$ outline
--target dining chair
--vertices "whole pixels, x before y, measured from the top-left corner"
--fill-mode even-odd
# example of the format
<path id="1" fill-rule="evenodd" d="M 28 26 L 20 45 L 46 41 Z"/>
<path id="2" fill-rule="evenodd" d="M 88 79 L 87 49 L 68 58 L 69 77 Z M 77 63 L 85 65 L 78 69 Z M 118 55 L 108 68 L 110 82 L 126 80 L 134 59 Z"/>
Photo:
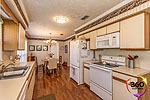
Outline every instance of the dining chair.
<path id="1" fill-rule="evenodd" d="M 59 56 L 59 63 L 57 65 L 60 70 L 62 66 L 62 56 Z"/>
<path id="2" fill-rule="evenodd" d="M 57 59 L 55 58 L 51 58 L 50 60 L 49 58 L 49 63 L 47 67 L 48 71 L 47 73 L 49 76 L 52 70 L 53 74 L 56 69 L 57 71 Z"/>

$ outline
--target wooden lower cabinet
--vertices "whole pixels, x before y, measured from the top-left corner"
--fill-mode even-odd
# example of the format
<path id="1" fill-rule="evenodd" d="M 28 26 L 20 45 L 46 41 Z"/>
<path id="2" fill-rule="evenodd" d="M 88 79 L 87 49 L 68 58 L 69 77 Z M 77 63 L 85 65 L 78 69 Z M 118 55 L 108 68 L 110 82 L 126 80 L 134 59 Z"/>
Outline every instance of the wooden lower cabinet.
<path id="1" fill-rule="evenodd" d="M 31 74 L 31 78 L 29 78 L 29 84 L 26 95 L 26 99 L 24 100 L 32 100 L 34 88 L 35 82 L 35 67 L 33 71 Z"/>
<path id="2" fill-rule="evenodd" d="M 113 79 L 113 100 L 138 100 L 138 98 L 134 96 L 130 93 L 128 91 L 126 87 L 126 83 L 123 83 L 117 80 Z M 131 89 L 130 88 L 130 90 L 131 90 Z M 137 93 L 137 92 L 136 91 L 136 93 Z"/>
<path id="3" fill-rule="evenodd" d="M 88 68 L 84 68 L 84 83 L 88 85 L 90 85 L 90 72 Z"/>
<path id="4" fill-rule="evenodd" d="M 134 83 L 138 82 L 138 83 L 142 82 L 142 78 L 138 77 L 139 76 L 134 76 L 126 74 L 125 74 L 118 72 L 114 72 L 113 70 L 113 100 L 150 100 L 150 94 L 149 96 L 150 90 L 149 91 L 150 86 L 148 85 L 147 86 L 147 90 L 146 93 L 139 98 L 138 98 L 134 96 L 133 95 L 133 94 L 137 94 L 137 93 L 141 94 L 145 91 L 146 87 L 146 85 L 142 88 L 144 89 L 140 89 L 133 87 L 132 88 L 129 84 L 128 87 L 131 92 L 131 93 L 127 90 L 126 83 L 126 81 L 130 78 L 131 78 L 131 82 L 136 82 Z M 144 75 L 144 73 L 142 76 L 147 78 L 148 80 L 150 77 L 150 73 L 148 73 Z M 150 81 L 147 81 L 147 84 L 148 84 L 150 84 Z"/>

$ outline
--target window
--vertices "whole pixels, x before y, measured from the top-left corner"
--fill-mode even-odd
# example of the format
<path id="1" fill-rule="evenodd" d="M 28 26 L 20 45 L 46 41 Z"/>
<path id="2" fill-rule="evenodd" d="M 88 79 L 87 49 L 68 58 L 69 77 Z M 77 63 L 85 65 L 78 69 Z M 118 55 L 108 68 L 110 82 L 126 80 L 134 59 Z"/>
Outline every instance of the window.
<path id="1" fill-rule="evenodd" d="M 20 62 L 27 62 L 27 39 L 25 42 L 25 50 L 19 50 L 17 51 L 17 55 L 21 56 Z"/>

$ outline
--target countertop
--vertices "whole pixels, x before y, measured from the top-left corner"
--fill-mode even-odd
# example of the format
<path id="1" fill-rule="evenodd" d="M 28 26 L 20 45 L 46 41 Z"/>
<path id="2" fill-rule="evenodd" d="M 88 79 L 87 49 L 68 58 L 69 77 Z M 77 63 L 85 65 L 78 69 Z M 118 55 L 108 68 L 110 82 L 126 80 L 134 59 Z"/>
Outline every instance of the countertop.
<path id="1" fill-rule="evenodd" d="M 138 77 L 136 76 L 140 75 L 141 75 L 141 76 L 146 74 L 150 72 L 150 70 L 143 69 L 139 68 L 134 68 L 134 69 L 126 67 L 127 66 L 121 66 L 123 67 L 119 67 L 113 68 L 113 72 L 114 71 L 126 74 L 134 76 Z"/>
<path id="2" fill-rule="evenodd" d="M 35 63 L 36 62 L 27 62 L 25 63 L 17 63 L 16 66 L 22 66 L 26 65 L 31 67 L 28 72 L 24 77 L 16 78 L 12 79 L 0 80 L 0 100 L 17 100 L 18 97 L 27 79 Z"/>

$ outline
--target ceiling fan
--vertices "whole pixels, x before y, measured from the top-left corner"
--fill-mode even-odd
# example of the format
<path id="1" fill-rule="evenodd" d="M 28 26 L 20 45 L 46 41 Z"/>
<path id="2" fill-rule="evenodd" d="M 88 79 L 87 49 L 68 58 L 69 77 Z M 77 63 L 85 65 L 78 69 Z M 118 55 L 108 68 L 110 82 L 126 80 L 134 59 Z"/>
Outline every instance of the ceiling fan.
<path id="1" fill-rule="evenodd" d="M 51 34 L 53 33 L 49 33 L 50 35 L 50 36 L 49 40 L 43 41 L 44 42 L 50 45 L 51 47 L 52 44 L 56 44 L 58 42 L 54 40 L 51 38 Z"/>

